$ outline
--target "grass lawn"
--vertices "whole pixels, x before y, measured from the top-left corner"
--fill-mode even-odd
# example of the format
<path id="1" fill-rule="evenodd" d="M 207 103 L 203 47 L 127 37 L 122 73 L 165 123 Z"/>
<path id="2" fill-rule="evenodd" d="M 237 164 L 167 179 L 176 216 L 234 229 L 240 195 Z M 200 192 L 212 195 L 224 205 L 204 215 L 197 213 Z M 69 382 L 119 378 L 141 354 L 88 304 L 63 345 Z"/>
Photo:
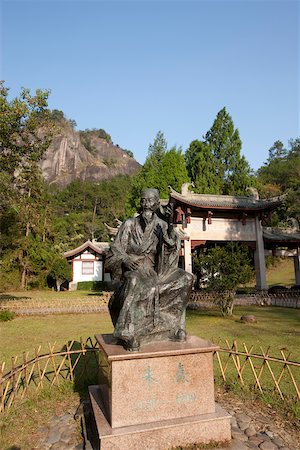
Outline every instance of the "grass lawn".
<path id="1" fill-rule="evenodd" d="M 95 306 L 101 307 L 107 305 L 111 293 L 99 291 L 98 292 L 84 291 L 69 291 L 59 292 L 48 290 L 38 290 L 34 291 L 23 292 L 19 291 L 14 291 L 6 293 L 0 293 L 0 306 L 4 309 L 18 310 L 21 309 L 33 309 L 37 308 L 42 310 L 43 308 L 47 309 L 52 308 L 65 308 Z"/>
<path id="2" fill-rule="evenodd" d="M 1 328 L 1 339 L 2 343 L 0 351 L 0 362 L 5 360 L 8 364 L 11 357 L 19 355 L 28 350 L 33 357 L 34 349 L 41 345 L 43 350 L 48 354 L 48 343 L 52 344 L 56 343 L 56 349 L 58 350 L 68 341 L 73 339 L 78 340 L 82 337 L 84 340 L 90 336 L 94 337 L 95 334 L 102 333 L 109 333 L 113 331 L 113 327 L 108 313 L 94 313 L 90 314 L 72 314 L 33 316 L 20 316 L 9 322 L 2 322 L 0 326 Z"/>
<path id="3" fill-rule="evenodd" d="M 268 286 L 279 285 L 291 286 L 295 284 L 295 280 L 294 265 L 293 258 L 289 257 L 290 258 L 281 259 L 278 264 L 268 269 L 266 277 Z"/>
<path id="4" fill-rule="evenodd" d="M 227 339 L 231 342 L 236 339 L 240 345 L 244 342 L 249 345 L 254 345 L 254 350 L 259 350 L 259 346 L 270 347 L 272 356 L 280 356 L 280 348 L 287 348 L 292 352 L 294 360 L 300 361 L 300 311 L 291 308 L 261 307 L 250 306 L 252 307 L 235 307 L 233 318 L 225 318 L 221 316 L 218 310 L 187 311 L 187 330 L 189 334 L 193 334 L 206 339 L 217 341 Z M 41 344 L 46 353 L 48 343 L 54 344 L 56 341 L 57 347 L 62 346 L 69 340 L 91 337 L 99 333 L 111 333 L 113 329 L 109 314 L 104 313 L 35 316 L 21 317 L 16 317 L 13 321 L 1 323 L 1 341 L 0 360 L 9 363 L 11 356 L 21 355 L 24 350 L 33 353 L 34 348 Z M 244 324 L 239 321 L 242 314 L 252 314 L 256 315 L 258 322 L 254 324 Z"/>
<path id="5" fill-rule="evenodd" d="M 19 297 L 25 297 L 34 300 L 42 301 L 43 302 L 54 301 L 58 300 L 62 302 L 69 299 L 76 300 L 85 297 L 92 297 L 97 293 L 89 291 L 80 290 L 72 291 L 62 291 L 58 292 L 50 289 L 48 290 L 40 290 L 18 291 L 10 291 L 6 293 L 2 293 L 2 295 L 14 296 Z"/>
<path id="6" fill-rule="evenodd" d="M 270 346 L 272 356 L 280 356 L 280 349 L 287 348 L 291 351 L 295 360 L 300 361 L 300 310 L 289 308 L 251 306 L 243 307 L 238 306 L 234 308 L 234 315 L 230 318 L 225 318 L 221 316 L 218 310 L 188 311 L 187 318 L 187 329 L 190 334 L 194 334 L 200 337 L 217 342 L 219 339 L 222 343 L 227 338 L 231 344 L 235 339 L 242 346 L 243 343 L 254 346 L 254 350 L 258 351 L 261 345 L 265 350 Z M 248 324 L 240 322 L 240 317 L 246 314 L 251 314 L 255 315 L 257 319 L 257 323 Z"/>
<path id="7" fill-rule="evenodd" d="M 243 341 L 250 346 L 255 345 L 253 350 L 258 352 L 261 345 L 264 349 L 271 347 L 270 356 L 280 356 L 280 349 L 287 348 L 292 352 L 292 359 L 300 362 L 300 310 L 269 307 L 235 307 L 233 318 L 225 318 L 221 316 L 218 310 L 187 311 L 187 332 L 209 340 L 237 340 L 241 349 Z M 91 337 L 99 333 L 109 333 L 114 330 L 108 313 L 85 314 L 53 315 L 29 317 L 18 317 L 11 321 L 1 323 L 1 342 L 0 361 L 7 361 L 5 372 L 9 369 L 11 356 L 22 355 L 22 351 L 29 351 L 33 357 L 33 349 L 41 344 L 45 352 L 48 353 L 47 344 L 57 342 L 56 349 L 60 348 L 69 340 Z M 52 416 L 79 404 L 79 393 L 69 382 L 59 388 L 42 390 L 17 403 L 16 407 L 7 411 L 0 421 L 0 448 L 7 449 L 14 445 L 24 448 L 36 448 L 37 432 L 38 427 L 47 424 Z M 277 404 L 273 397 L 273 384 L 270 389 L 271 397 L 263 400 L 273 404 L 275 408 L 287 417 L 290 411 L 295 411 L 293 417 L 299 416 L 299 412 L 293 401 L 285 410 L 280 400 Z M 258 320 L 256 324 L 244 324 L 239 321 L 242 314 L 255 314 Z M 241 395 L 244 401 L 248 401 L 244 394 L 236 388 L 236 392 Z M 298 369 L 296 376 L 299 384 L 300 374 Z M 216 380 L 218 384 L 218 373 Z"/>

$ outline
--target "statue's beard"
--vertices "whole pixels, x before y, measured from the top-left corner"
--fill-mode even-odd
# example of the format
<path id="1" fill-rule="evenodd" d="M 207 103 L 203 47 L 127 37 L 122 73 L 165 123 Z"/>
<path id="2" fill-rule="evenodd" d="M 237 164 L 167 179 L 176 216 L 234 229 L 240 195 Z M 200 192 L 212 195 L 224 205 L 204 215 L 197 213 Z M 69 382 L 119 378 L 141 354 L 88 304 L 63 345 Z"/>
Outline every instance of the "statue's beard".
<path id="1" fill-rule="evenodd" d="M 142 211 L 142 216 L 146 224 L 150 222 L 153 219 L 154 213 L 152 210 L 148 209 Z"/>

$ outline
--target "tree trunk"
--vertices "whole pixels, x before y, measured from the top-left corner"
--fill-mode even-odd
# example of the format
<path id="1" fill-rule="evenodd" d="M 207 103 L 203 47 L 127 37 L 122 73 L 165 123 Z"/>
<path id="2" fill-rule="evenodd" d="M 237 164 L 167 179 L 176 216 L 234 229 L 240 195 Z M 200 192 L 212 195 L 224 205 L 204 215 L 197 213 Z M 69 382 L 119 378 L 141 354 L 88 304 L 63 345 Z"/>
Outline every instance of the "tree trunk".
<path id="1" fill-rule="evenodd" d="M 59 292 L 62 284 L 63 282 L 63 280 L 57 279 L 55 280 L 56 284 L 56 288 L 57 292 Z"/>
<path id="2" fill-rule="evenodd" d="M 22 289 L 26 289 L 27 287 L 27 270 L 26 263 L 22 263 L 22 267 L 21 280 L 21 287 Z M 24 258 L 24 255 L 23 256 Z"/>

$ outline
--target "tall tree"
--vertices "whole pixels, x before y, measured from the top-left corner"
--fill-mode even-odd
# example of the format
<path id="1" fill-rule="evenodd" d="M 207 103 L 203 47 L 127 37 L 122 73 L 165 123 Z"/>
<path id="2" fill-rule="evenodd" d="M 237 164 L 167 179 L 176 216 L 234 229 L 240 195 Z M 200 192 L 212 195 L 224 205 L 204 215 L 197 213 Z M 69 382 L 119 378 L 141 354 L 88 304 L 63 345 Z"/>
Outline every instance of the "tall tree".
<path id="1" fill-rule="evenodd" d="M 148 155 L 144 165 L 138 173 L 133 179 L 132 188 L 127 200 L 127 215 L 131 215 L 138 210 L 140 203 L 140 195 L 143 190 L 147 188 L 155 188 L 159 190 L 161 198 L 168 198 L 170 184 L 175 190 L 180 190 L 182 184 L 189 180 L 183 154 L 181 148 L 172 147 L 169 151 L 167 148 L 167 142 L 164 137 L 163 133 L 159 131 L 156 136 L 153 143 L 149 145 Z"/>
<path id="2" fill-rule="evenodd" d="M 5 216 L 10 218 L 12 227 L 3 229 L 11 243 L 10 248 L 2 248 L 2 253 L 9 252 L 10 261 L 17 264 L 21 273 L 22 287 L 26 287 L 28 280 L 30 269 L 32 265 L 30 248 L 35 240 L 45 242 L 45 189 L 38 163 L 49 144 L 51 138 L 49 118 L 47 107 L 48 92 L 37 90 L 34 96 L 27 89 L 23 89 L 20 95 L 12 100 L 8 99 L 8 90 L 1 81 L 0 86 L 0 174 L 1 185 L 4 183 L 9 197 L 9 203 L 4 195 L 0 195 L 0 220 L 3 224 Z M 2 235 L 1 243 L 5 241 Z M 14 232 L 13 240 L 10 236 Z"/>
<path id="3" fill-rule="evenodd" d="M 221 179 L 216 176 L 214 158 L 210 147 L 207 143 L 197 140 L 191 141 L 191 143 L 185 155 L 186 164 L 189 175 L 194 185 L 195 191 L 199 193 L 214 194 L 220 193 L 221 188 L 220 183 Z"/>
<path id="4" fill-rule="evenodd" d="M 271 148 L 269 150 L 269 156 L 268 161 L 270 162 L 276 159 L 283 158 L 287 156 L 287 151 L 284 147 L 284 145 L 281 140 L 276 140 L 278 141 L 275 141 Z"/>
<path id="5" fill-rule="evenodd" d="M 246 160 L 241 154 L 241 142 L 238 131 L 235 127 L 231 117 L 224 107 L 219 111 L 211 128 L 206 134 L 203 141 L 193 141 L 186 153 L 186 160 L 188 172 L 195 186 L 195 191 L 200 193 L 229 194 L 241 195 L 246 193 L 247 188 L 253 184 L 250 167 Z"/>
<path id="6" fill-rule="evenodd" d="M 283 208 L 280 209 L 277 214 L 273 214 L 274 218 L 273 224 L 285 225 L 288 218 L 296 218 L 300 223 L 300 138 L 290 140 L 288 148 L 283 147 L 281 141 L 276 141 L 269 151 L 269 157 L 267 163 L 257 171 L 257 175 L 260 192 L 263 197 L 267 197 L 271 194 L 275 195 L 286 194 L 286 200 Z"/>

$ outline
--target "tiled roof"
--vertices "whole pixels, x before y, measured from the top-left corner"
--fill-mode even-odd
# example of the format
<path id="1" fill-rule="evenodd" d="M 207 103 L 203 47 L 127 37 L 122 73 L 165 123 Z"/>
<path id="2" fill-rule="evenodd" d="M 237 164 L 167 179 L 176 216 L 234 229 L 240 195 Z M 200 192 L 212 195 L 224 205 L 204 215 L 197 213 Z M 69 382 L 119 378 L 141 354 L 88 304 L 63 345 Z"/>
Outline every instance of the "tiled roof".
<path id="1" fill-rule="evenodd" d="M 201 194 L 197 194 L 190 192 L 187 194 L 181 194 L 170 188 L 170 196 L 175 200 L 186 204 L 192 206 L 203 208 L 230 209 L 257 210 L 267 210 L 274 209 L 283 202 L 283 196 L 274 198 L 264 199 L 257 199 L 251 196 L 239 196 L 223 195 Z"/>
<path id="2" fill-rule="evenodd" d="M 69 257 L 76 255 L 83 252 L 88 248 L 89 248 L 97 253 L 101 254 L 105 253 L 105 249 L 104 249 L 96 244 L 88 240 L 80 246 L 72 250 L 68 251 L 64 253 L 64 257 L 68 258 Z"/>
<path id="3" fill-rule="evenodd" d="M 295 242 L 300 244 L 300 230 L 292 229 L 288 229 L 269 227 L 264 227 L 263 230 L 263 236 L 264 240 L 268 241 L 281 242 Z"/>

